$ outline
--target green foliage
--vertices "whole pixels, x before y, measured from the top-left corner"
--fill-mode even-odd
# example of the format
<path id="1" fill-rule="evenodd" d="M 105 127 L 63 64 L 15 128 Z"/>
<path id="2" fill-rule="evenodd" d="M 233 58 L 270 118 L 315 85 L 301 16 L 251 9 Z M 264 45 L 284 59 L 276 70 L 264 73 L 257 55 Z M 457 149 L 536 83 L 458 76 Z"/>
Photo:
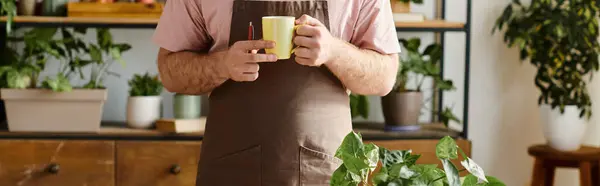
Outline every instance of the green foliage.
<path id="1" fill-rule="evenodd" d="M 87 29 L 85 28 L 75 28 L 71 30 L 66 28 L 35 28 L 26 32 L 20 37 L 14 36 L 8 37 L 8 42 L 13 44 L 24 43 L 25 47 L 21 51 L 17 51 L 7 45 L 1 57 L 2 61 L 0 69 L 0 86 L 7 88 L 35 88 L 38 80 L 39 73 L 44 70 L 48 58 L 52 57 L 61 62 L 58 74 L 53 78 L 46 78 L 42 83 L 41 88 L 51 89 L 58 92 L 71 91 L 73 87 L 70 81 L 71 78 L 78 77 L 81 79 L 90 78 L 89 82 L 81 88 L 94 89 L 104 88 L 102 81 L 106 75 L 118 75 L 107 70 L 116 61 L 124 64 L 120 54 L 132 48 L 126 44 L 114 44 L 110 32 L 106 29 L 97 29 L 97 43 L 87 43 L 82 39 Z M 89 77 L 86 77 L 85 69 L 91 66 L 91 71 Z M 32 82 L 26 85 L 25 82 Z M 57 38 L 54 36 L 62 36 Z"/>
<path id="2" fill-rule="evenodd" d="M 161 94 L 163 89 L 163 86 L 160 80 L 158 75 L 152 76 L 148 73 L 143 74 L 145 75 L 135 74 L 134 76 L 128 83 L 130 87 L 130 91 L 129 92 L 130 96 L 157 96 Z"/>
<path id="3" fill-rule="evenodd" d="M 379 148 L 373 144 L 364 145 L 362 142 L 362 138 L 360 134 L 352 133 L 345 137 L 342 144 L 336 152 L 335 156 L 343 160 L 343 164 L 332 174 L 331 185 L 342 186 L 347 186 L 363 184 L 367 184 L 369 174 L 374 171 L 379 161 Z"/>
<path id="4" fill-rule="evenodd" d="M 498 18 L 492 32 L 506 30 L 504 34 L 504 41 L 510 47 L 519 47 L 521 60 L 529 59 L 531 64 L 538 69 L 534 81 L 541 94 L 538 100 L 538 104 L 549 104 L 553 109 L 558 107 L 563 114 L 565 105 L 576 105 L 580 111 L 580 117 L 591 117 L 591 101 L 586 87 L 585 76 L 590 75 L 599 68 L 598 54 L 600 50 L 600 46 L 598 42 L 598 1 L 594 0 L 533 0 L 529 6 L 522 5 L 519 0 L 514 0 L 504 10 L 503 14 Z"/>
<path id="5" fill-rule="evenodd" d="M 413 155 L 411 150 L 389 150 L 385 148 L 370 144 L 368 149 L 379 149 L 379 153 L 369 153 L 370 155 L 379 154 L 378 160 L 373 157 L 363 155 L 367 145 L 363 145 L 362 140 L 359 133 L 350 132 L 346 137 L 338 149 L 337 157 L 343 160 L 343 164 L 338 168 L 332 176 L 330 185 L 335 186 L 368 186 L 370 182 L 375 186 L 504 186 L 506 185 L 496 178 L 490 176 L 486 176 L 482 169 L 459 148 L 454 140 L 450 137 L 445 137 L 440 140 L 436 147 L 436 155 L 443 165 L 443 169 L 438 168 L 437 164 L 415 164 L 421 155 Z M 462 155 L 464 160 L 460 162 L 470 174 L 463 178 L 462 184 L 459 171 L 451 161 L 458 158 L 459 151 Z M 377 165 L 379 159 L 381 163 L 380 171 L 373 176 L 371 180 L 360 174 L 349 171 L 351 169 L 368 171 L 367 174 L 374 170 L 373 165 Z M 340 152 L 344 152 L 346 156 L 339 156 Z"/>
<path id="6" fill-rule="evenodd" d="M 352 94 L 350 95 L 350 99 L 351 117 L 354 118 L 359 116 L 368 119 L 369 113 L 369 102 L 368 97 L 363 95 Z"/>
<path id="7" fill-rule="evenodd" d="M 17 14 L 17 10 L 15 0 L 0 0 L 0 15 L 5 16 L 7 17 L 6 26 L 5 24 L 6 33 L 8 34 L 12 33 L 12 29 L 13 21 L 14 18 Z"/>
<path id="8" fill-rule="evenodd" d="M 57 30 L 52 28 L 37 28 L 25 32 L 22 37 L 8 37 L 9 44 L 24 43 L 24 47 L 19 51 L 14 50 L 8 46 L 4 48 L 3 54 L 0 58 L 2 59 L 2 65 L 0 68 L 0 76 L 2 80 L 0 84 L 2 87 L 20 89 L 31 88 L 35 88 L 39 74 L 45 67 L 46 62 L 48 58 L 53 57 L 58 58 L 60 54 L 53 48 L 60 44 L 60 41 L 53 39 L 53 36 Z"/>
<path id="9" fill-rule="evenodd" d="M 415 37 L 407 40 L 402 38 L 400 41 L 406 50 L 407 57 L 401 59 L 397 75 L 396 83 L 393 89 L 394 92 L 421 92 L 424 80 L 428 78 L 432 79 L 434 84 L 433 91 L 454 91 L 456 88 L 451 80 L 443 79 L 441 76 L 440 62 L 442 57 L 442 46 L 436 43 L 428 45 L 422 52 L 420 51 L 421 43 L 420 38 Z M 447 107 L 440 111 L 432 109 L 432 113 L 439 115 L 439 121 L 443 122 L 447 127 L 450 121 L 461 122 L 455 114 L 453 114 L 450 108 Z M 409 81 L 414 81 L 416 85 L 416 89 L 409 89 L 407 85 Z"/>

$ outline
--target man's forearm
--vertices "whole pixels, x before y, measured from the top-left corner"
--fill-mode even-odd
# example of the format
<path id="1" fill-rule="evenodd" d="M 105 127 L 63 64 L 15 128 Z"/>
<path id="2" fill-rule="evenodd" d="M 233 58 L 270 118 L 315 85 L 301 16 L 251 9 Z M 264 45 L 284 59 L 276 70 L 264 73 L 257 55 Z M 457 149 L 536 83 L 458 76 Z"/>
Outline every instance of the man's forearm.
<path id="1" fill-rule="evenodd" d="M 354 93 L 364 95 L 377 95 L 382 96 L 388 94 L 391 90 L 394 84 L 399 63 L 397 54 L 389 55 L 380 54 L 374 51 L 360 49 L 342 40 L 336 40 L 332 59 L 325 64 L 340 80 L 348 89 Z"/>
<path id="2" fill-rule="evenodd" d="M 219 63 L 223 58 L 224 54 L 223 52 L 218 52 L 210 54 L 200 54 L 192 52 L 171 52 L 161 48 L 159 52 L 158 65 L 159 73 L 165 88 L 171 92 L 193 95 L 198 95 L 207 94 L 227 80 L 225 76 L 218 67 Z"/>

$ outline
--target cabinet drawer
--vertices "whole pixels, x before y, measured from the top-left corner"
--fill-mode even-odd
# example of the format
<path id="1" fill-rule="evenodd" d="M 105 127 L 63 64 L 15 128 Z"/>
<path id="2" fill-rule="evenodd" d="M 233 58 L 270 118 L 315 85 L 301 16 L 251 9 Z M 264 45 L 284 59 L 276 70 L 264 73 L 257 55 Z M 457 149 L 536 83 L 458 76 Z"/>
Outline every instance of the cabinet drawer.
<path id="1" fill-rule="evenodd" d="M 27 140 L 0 140 L 0 185 L 13 186 L 79 186 L 83 185 L 92 186 L 114 186 L 114 143 L 101 141 L 49 141 Z"/>
<path id="2" fill-rule="evenodd" d="M 116 169 L 117 173 L 116 177 L 117 181 L 116 185 L 123 186 L 195 186 L 197 167 L 200 154 L 200 142 L 148 142 L 118 141 L 116 147 L 117 151 L 116 155 L 117 163 Z"/>

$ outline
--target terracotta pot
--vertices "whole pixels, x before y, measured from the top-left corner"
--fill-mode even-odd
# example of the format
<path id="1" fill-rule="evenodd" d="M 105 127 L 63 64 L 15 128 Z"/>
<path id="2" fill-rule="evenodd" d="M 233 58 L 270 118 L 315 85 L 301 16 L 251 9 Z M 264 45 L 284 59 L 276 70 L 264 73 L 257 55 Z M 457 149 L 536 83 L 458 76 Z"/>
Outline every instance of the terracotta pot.
<path id="1" fill-rule="evenodd" d="M 5 104 L 9 131 L 48 132 L 98 132 L 100 127 L 104 103 L 107 97 L 107 89 L 75 89 L 70 92 L 66 92 L 60 93 L 42 89 L 1 89 L 0 91 Z"/>
<path id="2" fill-rule="evenodd" d="M 393 92 L 381 98 L 383 99 L 381 100 L 383 113 L 387 130 L 415 130 L 419 128 L 419 118 L 422 106 L 423 98 L 423 94 L 420 92 L 407 92 L 397 93 Z"/>
<path id="3" fill-rule="evenodd" d="M 391 2 L 392 12 L 395 13 L 410 13 L 411 9 L 410 8 L 410 3 L 405 3 L 401 2 L 398 0 L 390 0 Z"/>

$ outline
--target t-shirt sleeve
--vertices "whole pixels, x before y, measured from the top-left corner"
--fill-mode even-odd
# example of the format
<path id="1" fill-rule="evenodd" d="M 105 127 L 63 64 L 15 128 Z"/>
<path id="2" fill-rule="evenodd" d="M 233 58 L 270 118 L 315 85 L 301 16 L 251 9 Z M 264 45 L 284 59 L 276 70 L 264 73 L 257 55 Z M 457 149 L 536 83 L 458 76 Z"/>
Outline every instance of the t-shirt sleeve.
<path id="1" fill-rule="evenodd" d="M 153 42 L 161 47 L 173 52 L 186 51 L 199 51 L 204 50 L 209 47 L 212 41 L 208 34 L 201 10 L 200 2 L 196 0 L 169 0 L 166 3 L 162 14 L 153 36 Z"/>
<path id="2" fill-rule="evenodd" d="M 390 0 L 363 0 L 362 5 L 358 14 L 358 19 L 351 42 L 353 44 L 363 49 L 368 49 L 376 51 L 383 54 L 389 54 L 398 53 L 401 51 L 391 9 Z"/>

